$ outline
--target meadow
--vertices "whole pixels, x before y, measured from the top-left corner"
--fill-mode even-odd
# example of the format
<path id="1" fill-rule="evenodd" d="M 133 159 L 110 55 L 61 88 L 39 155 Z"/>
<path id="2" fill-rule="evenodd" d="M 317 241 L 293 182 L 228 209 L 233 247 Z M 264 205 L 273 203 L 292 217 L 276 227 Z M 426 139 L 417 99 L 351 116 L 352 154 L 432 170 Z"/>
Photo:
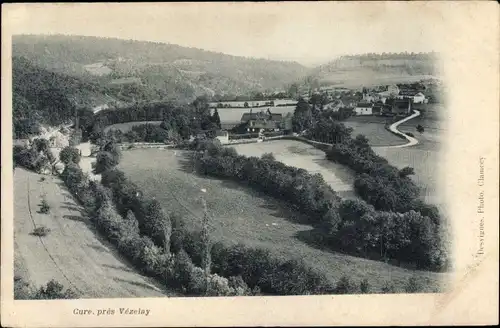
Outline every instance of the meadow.
<path id="1" fill-rule="evenodd" d="M 342 122 L 346 126 L 353 129 L 352 135 L 355 136 L 360 134 L 367 137 L 371 146 L 375 147 L 400 145 L 404 144 L 408 141 L 397 136 L 390 132 L 385 128 L 385 123 L 390 122 L 390 118 L 377 116 L 353 116 Z"/>
<path id="2" fill-rule="evenodd" d="M 314 243 L 314 231 L 310 225 L 306 224 L 306 220 L 287 204 L 233 182 L 199 176 L 192 173 L 193 168 L 187 158 L 189 153 L 177 150 L 137 149 L 124 152 L 119 168 L 150 197 L 157 199 L 161 204 L 166 212 L 173 212 L 182 215 L 189 227 L 199 227 L 203 213 L 201 195 L 205 198 L 211 219 L 210 228 L 212 239 L 229 244 L 241 242 L 247 245 L 256 246 L 268 249 L 278 256 L 289 258 L 301 258 L 309 265 L 323 273 L 333 282 L 345 275 L 357 283 L 364 279 L 368 280 L 374 291 L 380 291 L 387 282 L 391 282 L 400 292 L 409 278 L 413 276 L 425 282 L 428 291 L 436 290 L 442 281 L 442 274 L 419 271 L 414 271 L 380 262 L 350 256 L 325 249 Z M 289 159 L 295 165 L 320 170 L 326 174 L 330 171 L 313 160 L 318 155 L 311 150 L 288 141 L 263 143 L 261 145 L 271 145 L 277 158 Z M 266 147 L 257 150 L 246 149 L 254 154 L 272 151 Z M 330 178 L 331 174 L 324 178 L 334 184 L 335 178 Z M 348 185 L 345 181 L 337 186 Z"/>

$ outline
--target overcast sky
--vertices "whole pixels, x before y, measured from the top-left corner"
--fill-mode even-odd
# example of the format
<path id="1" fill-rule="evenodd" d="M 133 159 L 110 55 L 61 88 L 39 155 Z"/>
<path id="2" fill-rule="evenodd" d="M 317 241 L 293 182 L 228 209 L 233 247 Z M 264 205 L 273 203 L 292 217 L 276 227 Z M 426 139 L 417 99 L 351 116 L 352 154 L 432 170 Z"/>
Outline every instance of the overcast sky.
<path id="1" fill-rule="evenodd" d="M 69 34 L 114 37 L 128 39 L 164 42 L 199 48 L 235 55 L 273 59 L 297 61 L 305 65 L 315 65 L 327 62 L 342 54 L 376 52 L 417 52 L 438 51 L 445 34 L 438 21 L 445 19 L 443 7 L 439 10 L 427 3 L 419 2 L 412 4 L 407 2 L 397 3 L 371 2 L 359 3 L 255 3 L 233 4 L 212 3 L 198 4 L 167 3 L 159 4 L 68 4 L 50 5 L 44 4 L 20 5 L 12 12 L 10 23 L 15 34 Z"/>

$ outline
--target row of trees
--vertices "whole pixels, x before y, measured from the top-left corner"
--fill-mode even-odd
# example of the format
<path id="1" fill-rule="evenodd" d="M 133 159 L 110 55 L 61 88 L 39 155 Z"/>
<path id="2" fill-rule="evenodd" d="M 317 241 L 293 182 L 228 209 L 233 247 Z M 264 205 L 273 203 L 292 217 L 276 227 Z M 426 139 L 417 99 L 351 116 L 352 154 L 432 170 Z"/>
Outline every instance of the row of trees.
<path id="1" fill-rule="evenodd" d="M 324 180 L 321 174 L 310 174 L 306 170 L 293 167 L 274 160 L 273 155 L 267 155 L 262 158 L 238 155 L 235 149 L 223 147 L 218 140 L 208 140 L 199 143 L 194 158 L 197 169 L 202 174 L 227 178 L 243 181 L 254 188 L 265 192 L 275 197 L 289 201 L 297 206 L 308 215 L 312 223 L 336 220 L 336 208 L 339 204 L 341 199 Z"/>
<path id="2" fill-rule="evenodd" d="M 70 191 L 75 195 L 85 208 L 99 231 L 125 256 L 139 269 L 145 274 L 155 278 L 164 283 L 166 287 L 180 290 L 184 293 L 194 295 L 220 296 L 239 295 L 251 295 L 253 291 L 241 284 L 237 278 L 226 279 L 216 274 L 205 275 L 202 269 L 194 265 L 183 249 L 182 240 L 176 239 L 176 252 L 171 251 L 171 235 L 178 236 L 179 232 L 172 229 L 170 216 L 165 214 L 157 200 L 148 200 L 137 187 L 128 181 L 123 173 L 114 168 L 110 168 L 102 173 L 102 184 L 89 180 L 88 176 L 84 174 L 77 164 L 70 162 L 65 168 L 61 176 Z"/>
<path id="3" fill-rule="evenodd" d="M 347 252 L 355 253 L 367 257 L 375 257 L 379 259 L 394 259 L 405 262 L 414 262 L 418 267 L 435 270 L 440 270 L 446 263 L 446 254 L 442 248 L 439 226 L 435 224 L 429 213 L 422 211 L 407 210 L 402 214 L 390 211 L 383 211 L 362 201 L 342 200 L 323 179 L 320 174 L 312 175 L 305 170 L 287 166 L 280 162 L 275 161 L 272 155 L 266 154 L 263 158 L 239 156 L 234 149 L 222 147 L 217 141 L 205 141 L 199 143 L 194 158 L 198 172 L 208 175 L 232 179 L 249 185 L 274 197 L 286 200 L 298 207 L 301 212 L 307 215 L 311 223 L 319 229 L 323 244 Z M 404 199 L 404 193 L 398 194 L 397 186 L 393 186 L 393 193 Z M 400 177 L 402 183 L 408 183 L 405 176 Z M 402 175 L 409 170 L 402 170 Z"/>
<path id="4" fill-rule="evenodd" d="M 99 159 L 101 154 L 106 153 L 114 160 L 109 166 L 102 166 L 101 184 L 90 181 L 77 165 L 71 160 L 70 151 L 65 151 L 66 167 L 61 176 L 69 188 L 78 198 L 89 212 L 99 230 L 145 273 L 161 280 L 169 287 L 178 289 L 188 294 L 221 296 L 236 295 L 253 295 L 263 293 L 276 294 L 317 293 L 319 286 L 312 290 L 310 279 L 325 281 L 321 286 L 326 285 L 326 279 L 313 272 L 303 264 L 290 268 L 290 280 L 277 285 L 279 271 L 272 265 L 268 265 L 270 271 L 260 281 L 253 281 L 251 286 L 241 276 L 222 269 L 225 265 L 225 257 L 220 256 L 221 252 L 232 254 L 232 247 L 217 244 L 218 254 L 211 246 L 209 250 L 213 255 L 210 267 L 214 269 L 215 273 L 207 272 L 200 268 L 206 243 L 200 231 L 187 229 L 180 218 L 165 213 L 157 200 L 149 200 L 135 184 L 131 183 L 122 172 L 113 167 L 119 162 L 120 156 L 119 151 L 113 142 L 102 138 L 99 143 L 101 147 L 98 157 L 96 168 L 101 167 Z M 254 267 L 263 261 L 278 263 L 279 261 L 268 254 L 263 252 L 264 258 L 255 255 L 249 259 L 250 263 L 241 263 L 240 267 Z M 291 287 L 301 281 L 293 280 L 292 276 L 304 280 L 302 290 Z"/>

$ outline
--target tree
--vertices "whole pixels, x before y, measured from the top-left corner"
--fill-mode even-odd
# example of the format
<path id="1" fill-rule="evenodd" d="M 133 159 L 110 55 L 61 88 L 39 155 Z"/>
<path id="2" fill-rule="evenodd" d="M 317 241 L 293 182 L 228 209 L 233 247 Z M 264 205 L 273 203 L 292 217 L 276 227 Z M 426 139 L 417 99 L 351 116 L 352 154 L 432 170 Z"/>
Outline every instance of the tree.
<path id="1" fill-rule="evenodd" d="M 79 163 L 81 158 L 80 155 L 80 151 L 76 148 L 69 146 L 67 146 L 61 150 L 60 155 L 59 153 L 59 158 L 63 163 L 67 165 L 71 162 L 77 164 Z"/>
<path id="2" fill-rule="evenodd" d="M 405 178 L 411 175 L 414 175 L 415 173 L 413 168 L 408 166 L 403 168 L 399 171 L 399 175 L 401 178 Z"/>
<path id="3" fill-rule="evenodd" d="M 218 111 L 216 110 L 218 109 L 215 109 L 213 114 L 212 117 L 212 121 L 220 130 L 221 126 L 221 122 Z"/>
<path id="4" fill-rule="evenodd" d="M 247 108 L 249 107 L 249 105 L 247 101 L 244 102 L 244 107 Z"/>
<path id="5" fill-rule="evenodd" d="M 297 132 L 301 132 L 311 127 L 313 122 L 313 118 L 311 109 L 309 104 L 305 100 L 301 98 L 298 102 L 295 109 L 292 120 L 292 124 L 293 130 Z"/>
<path id="6" fill-rule="evenodd" d="M 270 161 L 274 161 L 275 159 L 275 155 L 274 157 L 273 153 L 267 153 L 263 154 L 261 158 L 264 160 Z"/>
<path id="7" fill-rule="evenodd" d="M 144 218 L 144 222 L 141 228 L 142 232 L 147 235 L 151 237 L 155 244 L 159 246 L 163 246 L 166 254 L 170 254 L 170 240 L 172 229 L 170 219 L 166 216 L 161 207 L 160 203 L 154 199 L 149 204 L 146 209 L 146 214 Z"/>
<path id="8" fill-rule="evenodd" d="M 110 170 L 118 164 L 111 153 L 106 151 L 101 151 L 97 154 L 96 159 L 96 161 L 93 165 L 93 173 L 96 174 L 100 174 L 108 170 Z"/>
<path id="9" fill-rule="evenodd" d="M 419 124 L 416 128 L 419 133 L 423 133 L 424 132 L 424 128 L 423 126 Z"/>
<path id="10" fill-rule="evenodd" d="M 209 227 L 210 221 L 209 216 L 207 211 L 206 202 L 204 198 L 202 198 L 202 201 L 204 212 L 202 228 L 201 242 L 203 246 L 202 259 L 202 266 L 204 270 L 205 275 L 207 278 L 207 290 L 208 288 L 208 278 L 210 274 L 211 264 L 211 243 L 209 235 Z"/>
<path id="11" fill-rule="evenodd" d="M 298 84 L 296 83 L 292 83 L 289 88 L 288 91 L 289 96 L 292 98 L 293 98 L 297 97 L 299 90 Z"/>

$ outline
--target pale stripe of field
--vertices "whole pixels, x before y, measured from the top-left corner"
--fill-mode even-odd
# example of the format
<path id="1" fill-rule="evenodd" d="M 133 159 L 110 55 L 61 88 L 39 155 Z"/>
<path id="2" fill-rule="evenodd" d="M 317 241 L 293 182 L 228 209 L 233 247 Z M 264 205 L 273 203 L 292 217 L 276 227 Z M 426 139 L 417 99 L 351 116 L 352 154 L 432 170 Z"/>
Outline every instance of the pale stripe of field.
<path id="1" fill-rule="evenodd" d="M 273 153 L 276 159 L 287 165 L 304 169 L 313 174 L 319 173 L 330 186 L 342 196 L 347 197 L 353 197 L 354 172 L 342 165 L 327 160 L 324 152 L 300 141 L 290 140 L 275 141 L 259 143 L 234 145 L 234 147 L 239 154 L 250 156 L 261 156 L 265 153 Z"/>

